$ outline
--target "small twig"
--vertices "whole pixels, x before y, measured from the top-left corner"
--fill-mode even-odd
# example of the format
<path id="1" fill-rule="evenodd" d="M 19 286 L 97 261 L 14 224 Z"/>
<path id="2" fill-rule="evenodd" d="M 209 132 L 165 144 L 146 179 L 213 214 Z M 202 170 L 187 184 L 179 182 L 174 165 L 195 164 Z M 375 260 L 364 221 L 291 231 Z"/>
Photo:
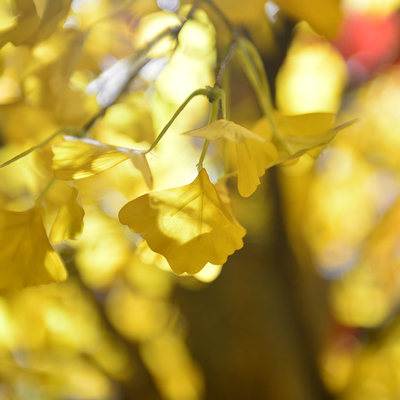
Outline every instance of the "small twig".
<path id="1" fill-rule="evenodd" d="M 125 58 L 130 58 L 139 60 L 143 58 L 132 70 L 127 79 L 125 83 L 118 94 L 113 101 L 108 104 L 104 107 L 89 121 L 82 127 L 82 130 L 87 131 L 91 128 L 98 118 L 104 115 L 108 108 L 115 104 L 119 100 L 131 83 L 136 77 L 142 68 L 147 64 L 149 60 L 146 56 L 151 49 L 155 45 L 161 40 L 165 37 L 172 35 L 177 37 L 185 22 L 187 21 L 184 21 L 181 26 L 167 29 L 162 32 L 158 35 L 141 49 Z"/>
<path id="2" fill-rule="evenodd" d="M 215 86 L 222 87 L 222 81 L 223 75 L 227 66 L 231 60 L 233 56 L 237 46 L 237 40 L 235 39 L 231 42 L 228 53 L 224 59 L 221 63 L 217 76 Z"/>

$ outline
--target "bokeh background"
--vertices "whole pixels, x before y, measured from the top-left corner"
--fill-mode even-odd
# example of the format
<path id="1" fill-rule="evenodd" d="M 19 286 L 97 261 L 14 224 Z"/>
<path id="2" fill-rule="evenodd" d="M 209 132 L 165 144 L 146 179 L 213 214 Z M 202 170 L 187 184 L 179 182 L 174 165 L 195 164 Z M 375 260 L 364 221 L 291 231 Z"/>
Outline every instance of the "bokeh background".
<path id="1" fill-rule="evenodd" d="M 76 182 L 85 214 L 82 239 L 53 245 L 64 260 L 69 276 L 65 282 L 20 290 L 2 290 L 0 294 L 0 400 L 112 399 L 169 400 L 273 399 L 278 400 L 392 400 L 400 398 L 400 322 L 399 318 L 400 208 L 400 71 L 398 61 L 400 46 L 400 0 L 379 0 L 269 1 L 214 0 L 219 10 L 206 1 L 150 0 L 123 1 L 113 0 L 0 0 L 0 162 L 4 162 L 47 138 L 63 126 L 88 127 L 91 138 L 111 144 L 146 149 L 182 102 L 194 90 L 215 83 L 215 69 L 227 53 L 232 36 L 227 19 L 255 44 L 263 58 L 276 107 L 286 114 L 336 112 L 338 125 L 358 117 L 361 121 L 341 133 L 317 158 L 305 154 L 297 162 L 268 170 L 255 194 L 245 200 L 238 195 L 234 178 L 227 182 L 236 219 L 247 229 L 244 248 L 230 256 L 225 266 L 208 266 L 196 276 L 178 276 L 134 234 L 118 222 L 117 213 L 126 202 L 148 191 L 138 171 L 126 162 L 100 175 Z M 188 105 L 149 159 L 157 190 L 184 185 L 194 179 L 202 142 L 179 134 L 207 123 L 209 108 L 207 100 L 198 97 Z M 51 145 L 61 141 L 60 137 L 0 171 L 0 209 L 22 211 L 29 208 L 51 178 Z M 224 75 L 224 87 L 228 94 L 229 119 L 250 129 L 262 114 L 253 91 L 235 56 Z M 69 187 L 58 180 L 44 196 L 45 228 L 49 230 Z M 205 164 L 213 180 L 221 175 L 222 156 L 218 145 L 211 146 Z M 188 15 L 192 15 L 176 36 L 168 35 L 143 54 L 141 50 L 166 29 L 180 27 Z"/>

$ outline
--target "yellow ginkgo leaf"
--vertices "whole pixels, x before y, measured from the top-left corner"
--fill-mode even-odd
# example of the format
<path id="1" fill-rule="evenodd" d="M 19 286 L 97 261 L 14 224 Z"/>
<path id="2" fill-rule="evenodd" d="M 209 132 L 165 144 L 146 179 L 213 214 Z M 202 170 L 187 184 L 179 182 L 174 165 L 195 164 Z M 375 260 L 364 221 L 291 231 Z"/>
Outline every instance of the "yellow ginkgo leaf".
<path id="1" fill-rule="evenodd" d="M 252 139 L 261 142 L 265 142 L 265 139 L 249 130 L 231 121 L 228 121 L 224 119 L 221 119 L 216 121 L 209 125 L 203 127 L 199 129 L 193 130 L 183 134 L 194 137 L 198 137 L 206 139 L 213 141 L 223 138 L 227 139 L 235 143 L 241 143 L 248 139 Z"/>
<path id="2" fill-rule="evenodd" d="M 340 0 L 305 0 L 301 1 L 295 0 L 276 0 L 275 2 L 281 7 L 283 11 L 296 20 L 304 20 L 308 22 L 317 33 L 331 39 L 337 35 L 343 16 L 343 10 L 340 3 Z"/>
<path id="3" fill-rule="evenodd" d="M 129 154 L 131 161 L 135 168 L 141 172 L 146 183 L 149 189 L 152 190 L 153 186 L 153 178 L 147 159 L 145 155 L 142 151 L 139 151 L 131 150 Z"/>
<path id="4" fill-rule="evenodd" d="M 43 40 L 47 39 L 56 28 L 61 19 L 66 17 L 69 11 L 72 0 L 52 0 L 46 2 L 44 8 L 40 23 L 35 33 L 23 42 L 26 44 L 33 45 Z"/>
<path id="5" fill-rule="evenodd" d="M 247 197 L 253 194 L 260 182 L 259 177 L 264 176 L 265 170 L 277 163 L 278 153 L 276 148 L 273 143 L 269 142 L 263 143 L 258 143 L 254 141 L 246 141 L 236 146 L 238 177 L 238 190 L 242 197 Z"/>
<path id="6" fill-rule="evenodd" d="M 74 240 L 79 239 L 83 231 L 84 224 L 83 223 L 84 211 L 77 201 L 78 192 L 76 188 L 69 187 L 70 194 L 66 202 L 62 206 L 51 229 L 49 237 L 51 242 L 56 243 L 60 243 L 65 240 L 70 239 Z"/>
<path id="7" fill-rule="evenodd" d="M 335 114 L 329 113 L 313 113 L 307 114 L 286 116 L 275 110 L 272 110 L 272 115 L 278 131 L 285 143 L 274 138 L 273 142 L 277 148 L 279 153 L 277 163 L 281 163 L 301 156 L 311 149 L 323 145 L 329 144 L 338 132 L 337 130 L 331 130 L 336 120 Z M 273 136 L 273 129 L 268 118 L 265 116 L 256 122 L 253 131 L 264 137 L 269 138 Z"/>
<path id="8" fill-rule="evenodd" d="M 150 189 L 152 188 L 152 176 L 144 152 L 126 148 L 113 146 L 87 138 L 78 138 L 70 136 L 64 136 L 64 141 L 60 144 L 51 146 L 54 154 L 52 168 L 57 179 L 66 180 L 74 180 L 86 178 L 105 171 L 130 158 L 133 164 L 142 174 Z"/>
<path id="9" fill-rule="evenodd" d="M 246 232 L 234 219 L 232 215 L 226 208 L 218 195 L 214 186 L 210 181 L 206 170 L 202 169 L 197 177 L 191 184 L 176 188 L 146 194 L 126 204 L 119 213 L 119 218 L 121 223 L 129 226 L 132 231 L 138 233 L 145 239 L 152 250 L 163 255 L 167 260 L 172 270 L 178 274 L 186 273 L 193 274 L 198 272 L 209 262 L 216 265 L 225 264 L 227 257 L 243 246 L 242 239 Z"/>
<path id="10" fill-rule="evenodd" d="M 67 273 L 60 258 L 52 247 L 47 237 L 43 223 L 41 211 L 39 207 L 35 207 L 25 212 L 17 212 L 0 210 L 0 289 L 20 289 L 25 287 L 51 283 L 60 281 L 66 279 Z"/>
<path id="11" fill-rule="evenodd" d="M 35 33 L 41 21 L 37 13 L 34 1 L 32 0 L 15 0 L 16 12 L 16 16 L 11 21 L 10 25 L 5 27 L 0 30 L 0 47 L 2 47 L 9 42 L 11 42 L 16 46 L 18 46 Z"/>
<path id="12" fill-rule="evenodd" d="M 264 175 L 266 169 L 275 164 L 278 156 L 275 146 L 270 141 L 272 136 L 271 132 L 271 137 L 261 136 L 243 127 L 232 122 L 221 119 L 205 127 L 185 133 L 186 135 L 204 138 L 210 140 L 216 140 L 224 138 L 235 143 L 237 157 L 238 179 L 238 189 L 240 194 L 244 197 L 250 196 L 256 189 L 260 182 L 259 177 Z"/>

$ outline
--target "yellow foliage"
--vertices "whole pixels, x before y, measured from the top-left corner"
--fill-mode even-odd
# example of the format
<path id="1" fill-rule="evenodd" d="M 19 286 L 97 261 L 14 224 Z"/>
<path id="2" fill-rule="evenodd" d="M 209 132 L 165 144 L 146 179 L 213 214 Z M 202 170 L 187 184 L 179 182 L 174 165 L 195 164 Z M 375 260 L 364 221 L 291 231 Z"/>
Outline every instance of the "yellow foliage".
<path id="1" fill-rule="evenodd" d="M 25 212 L 17 212 L 0 210 L 0 241 L 2 245 L 0 248 L 0 258 L 2 261 L 0 271 L 0 289 L 11 288 L 16 289 L 20 289 L 24 287 L 51 283 L 60 281 L 66 279 L 67 274 L 62 262 L 59 257 L 50 244 L 43 225 L 41 211 L 39 207 L 35 207 Z"/>
<path id="2" fill-rule="evenodd" d="M 315 147 L 329 144 L 338 132 L 337 130 L 331 130 L 336 119 L 335 115 L 330 113 L 317 113 L 287 116 L 273 110 L 272 115 L 278 131 L 282 137 L 286 146 L 281 142 L 275 138 L 274 142 L 278 150 L 278 158 L 277 163 L 281 163 L 299 157 Z M 273 128 L 268 117 L 263 117 L 253 126 L 253 131 L 263 137 L 268 138 L 273 137 Z"/>
<path id="3" fill-rule="evenodd" d="M 202 128 L 191 131 L 185 133 L 186 135 L 195 137 L 199 137 L 210 140 L 217 140 L 223 138 L 227 139 L 233 142 L 238 144 L 250 139 L 256 140 L 260 142 L 265 142 L 265 139 L 247 129 L 236 124 L 231 121 L 220 119 Z"/>
<path id="4" fill-rule="evenodd" d="M 79 239 L 83 231 L 83 223 L 84 211 L 77 201 L 78 191 L 74 188 L 70 188 L 70 192 L 69 197 L 65 203 L 61 207 L 51 229 L 49 237 L 51 242 L 56 243 L 60 243 L 64 240 L 71 239 Z"/>
<path id="5" fill-rule="evenodd" d="M 24 42 L 28 38 L 32 36 L 37 29 L 40 23 L 40 19 L 36 11 L 34 0 L 16 0 L 16 16 L 10 21 L 10 25 L 1 29 L 0 34 L 0 47 L 3 47 L 6 43 L 11 42 L 17 46 Z"/>
<path id="6" fill-rule="evenodd" d="M 172 270 L 179 275 L 185 272 L 192 274 L 199 272 L 207 262 L 217 265 L 225 263 L 228 256 L 243 246 L 242 238 L 246 232 L 234 219 L 230 213 L 225 207 L 211 182 L 205 169 L 202 169 L 196 179 L 190 184 L 182 187 L 151 193 L 140 197 L 130 202 L 121 209 L 119 216 L 121 223 L 129 226 L 132 231 L 139 233 L 145 239 L 152 250 L 163 255 L 167 260 Z"/>
<path id="7" fill-rule="evenodd" d="M 304 0 L 301 2 L 294 0 L 276 0 L 276 2 L 282 9 L 286 13 L 291 17 L 297 20 L 306 20 L 317 33 L 331 39 L 335 37 L 338 33 L 343 16 L 343 11 L 340 4 L 340 0 Z"/>
<path id="8" fill-rule="evenodd" d="M 149 188 L 152 188 L 153 182 L 152 176 L 145 154 L 140 151 L 108 145 L 91 139 L 80 139 L 65 135 L 64 140 L 61 144 L 52 146 L 52 149 L 54 154 L 52 168 L 57 179 L 68 180 L 86 178 L 105 171 L 130 158 L 132 163 L 142 174 Z"/>

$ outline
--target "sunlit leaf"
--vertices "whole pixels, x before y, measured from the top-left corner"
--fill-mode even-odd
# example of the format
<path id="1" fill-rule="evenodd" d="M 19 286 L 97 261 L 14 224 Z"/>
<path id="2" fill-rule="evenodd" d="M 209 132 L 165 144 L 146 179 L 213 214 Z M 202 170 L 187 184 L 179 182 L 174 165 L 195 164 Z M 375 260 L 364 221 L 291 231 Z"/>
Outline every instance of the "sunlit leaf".
<path id="1" fill-rule="evenodd" d="M 24 42 L 31 45 L 32 45 L 43 40 L 47 39 L 56 28 L 61 19 L 66 17 L 69 11 L 72 0 L 53 0 L 49 1 L 46 1 L 45 6 L 41 20 L 39 25 L 35 33 Z"/>
<path id="2" fill-rule="evenodd" d="M 223 204 L 210 180 L 206 171 L 202 169 L 196 179 L 189 185 L 167 190 L 150 193 L 131 201 L 122 208 L 119 214 L 120 223 L 130 226 L 131 231 L 139 233 L 145 239 L 152 250 L 163 255 L 167 260 L 172 270 L 179 275 L 185 272 L 192 274 L 199 272 L 207 262 L 218 265 L 226 262 L 228 256 L 243 246 L 242 239 L 246 232 L 235 220 Z"/>
<path id="3" fill-rule="evenodd" d="M 24 42 L 28 38 L 36 31 L 40 23 L 40 19 L 36 11 L 35 3 L 31 0 L 16 0 L 16 16 L 11 21 L 10 25 L 0 30 L 0 47 L 3 47 L 6 43 L 11 42 L 17 46 Z"/>
<path id="4" fill-rule="evenodd" d="M 230 121 L 220 119 L 211 124 L 201 128 L 184 133 L 186 135 L 194 137 L 199 137 L 213 141 L 223 138 L 227 139 L 235 143 L 241 143 L 247 139 L 251 139 L 256 140 L 260 142 L 265 142 L 265 139 L 245 128 Z"/>
<path id="5" fill-rule="evenodd" d="M 191 136 L 204 138 L 210 140 L 217 140 L 221 138 L 227 139 L 235 143 L 236 147 L 238 174 L 238 190 L 242 196 L 247 197 L 251 195 L 256 189 L 260 182 L 259 177 L 264 175 L 266 169 L 275 164 L 277 159 L 277 152 L 275 146 L 271 143 L 266 141 L 267 137 L 262 137 L 243 127 L 232 122 L 222 119 L 202 128 L 185 133 L 186 135 Z"/>
<path id="6" fill-rule="evenodd" d="M 86 178 L 105 171 L 130 158 L 133 164 L 142 174 L 150 189 L 152 187 L 153 181 L 151 172 L 143 152 L 125 148 L 113 146 L 90 139 L 85 138 L 81 139 L 70 136 L 65 136 L 62 144 L 51 146 L 54 154 L 52 168 L 57 179 L 66 180 L 81 179 Z"/>
<path id="7" fill-rule="evenodd" d="M 277 163 L 281 163 L 299 157 L 311 149 L 329 143 L 339 131 L 335 130 L 331 130 L 336 119 L 335 115 L 330 113 L 316 113 L 285 116 L 273 109 L 272 115 L 278 131 L 285 143 L 283 143 L 275 138 L 273 141 L 278 150 L 279 154 Z M 264 137 L 268 138 L 273 137 L 273 128 L 268 118 L 264 116 L 253 126 L 253 131 Z"/>
<path id="8" fill-rule="evenodd" d="M 244 197 L 250 196 L 256 189 L 260 182 L 259 177 L 264 176 L 265 170 L 272 166 L 276 163 L 278 155 L 276 147 L 271 142 L 259 143 L 253 140 L 249 140 L 237 145 L 236 146 L 238 177 L 238 189 L 240 194 Z"/>
<path id="9" fill-rule="evenodd" d="M 61 260 L 50 244 L 43 225 L 41 211 L 39 207 L 35 207 L 25 212 L 17 212 L 0 210 L 0 289 L 19 289 L 25 287 L 51 283 L 60 281 L 66 279 L 67 275 L 66 271 Z"/>
<path id="10" fill-rule="evenodd" d="M 305 0 L 300 2 L 295 0 L 276 0 L 275 2 L 281 7 L 283 11 L 296 20 L 306 20 L 318 34 L 331 38 L 335 37 L 337 35 L 343 16 L 343 11 L 339 0 Z"/>
<path id="11" fill-rule="evenodd" d="M 128 159 L 129 155 L 126 151 L 91 139 L 80 139 L 65 135 L 64 140 L 61 144 L 52 146 L 52 150 L 54 154 L 52 168 L 57 179 L 65 180 L 69 180 L 86 178 L 105 171 Z"/>
<path id="12" fill-rule="evenodd" d="M 146 157 L 144 153 L 140 151 L 130 151 L 130 153 L 129 153 L 131 161 L 135 168 L 141 172 L 145 181 L 147 185 L 150 190 L 153 188 L 153 177 Z"/>
<path id="13" fill-rule="evenodd" d="M 79 239 L 83 231 L 83 223 L 84 211 L 77 201 L 78 192 L 76 188 L 70 188 L 70 195 L 66 202 L 62 206 L 51 229 L 49 237 L 51 242 L 56 243 L 60 243 L 64 240 L 71 239 Z"/>

